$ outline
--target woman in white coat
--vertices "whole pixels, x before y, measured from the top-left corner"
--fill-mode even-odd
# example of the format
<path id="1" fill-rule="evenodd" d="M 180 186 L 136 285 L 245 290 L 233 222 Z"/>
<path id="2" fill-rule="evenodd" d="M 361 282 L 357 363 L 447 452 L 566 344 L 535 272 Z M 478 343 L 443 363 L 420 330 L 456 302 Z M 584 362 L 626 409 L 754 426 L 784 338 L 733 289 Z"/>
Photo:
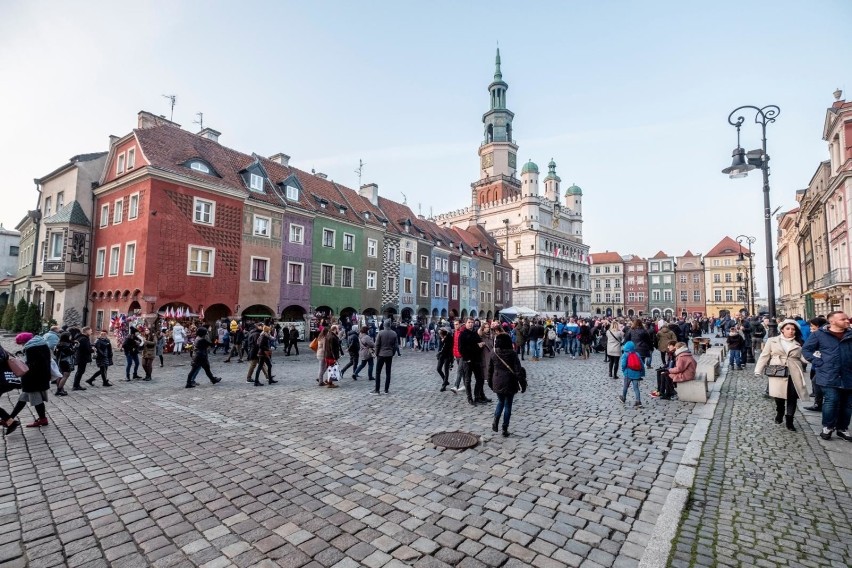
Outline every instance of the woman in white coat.
<path id="1" fill-rule="evenodd" d="M 173 354 L 181 354 L 186 340 L 186 332 L 184 327 L 180 323 L 176 323 L 172 330 L 172 338 L 174 343 L 174 347 Z"/>
<path id="2" fill-rule="evenodd" d="M 605 334 L 607 340 L 606 347 L 606 352 L 608 360 L 609 378 L 618 379 L 618 372 L 620 359 L 622 352 L 622 346 L 624 335 L 621 329 L 621 325 L 617 322 L 613 321 Z"/>
<path id="3" fill-rule="evenodd" d="M 767 339 L 755 366 L 755 375 L 761 376 L 767 366 L 780 367 L 782 372 L 773 374 L 786 374 L 786 376 L 768 376 L 769 388 L 769 394 L 776 400 L 776 411 L 775 422 L 779 424 L 786 418 L 786 426 L 788 430 L 795 431 L 793 420 L 798 399 L 808 400 L 809 396 L 805 386 L 803 365 L 806 361 L 802 357 L 801 347 L 803 342 L 800 329 L 797 323 L 791 318 L 783 321 L 779 327 L 779 335 Z"/>

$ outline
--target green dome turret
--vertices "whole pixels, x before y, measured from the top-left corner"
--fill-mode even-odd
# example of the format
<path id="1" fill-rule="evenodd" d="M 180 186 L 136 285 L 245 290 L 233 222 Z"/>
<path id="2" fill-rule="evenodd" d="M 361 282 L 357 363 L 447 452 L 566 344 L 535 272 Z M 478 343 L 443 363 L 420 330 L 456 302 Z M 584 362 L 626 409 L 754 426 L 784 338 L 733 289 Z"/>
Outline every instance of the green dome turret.
<path id="1" fill-rule="evenodd" d="M 580 187 L 574 184 L 572 184 L 566 191 L 566 195 L 582 195 L 582 191 Z"/>
<path id="2" fill-rule="evenodd" d="M 522 167 L 521 174 L 533 173 L 538 174 L 539 170 L 538 166 L 530 160 Z"/>
<path id="3" fill-rule="evenodd" d="M 555 161 L 552 158 L 548 165 L 548 173 L 545 181 L 552 179 L 558 181 L 556 182 L 561 182 L 561 179 L 557 176 L 555 171 L 556 167 Z"/>

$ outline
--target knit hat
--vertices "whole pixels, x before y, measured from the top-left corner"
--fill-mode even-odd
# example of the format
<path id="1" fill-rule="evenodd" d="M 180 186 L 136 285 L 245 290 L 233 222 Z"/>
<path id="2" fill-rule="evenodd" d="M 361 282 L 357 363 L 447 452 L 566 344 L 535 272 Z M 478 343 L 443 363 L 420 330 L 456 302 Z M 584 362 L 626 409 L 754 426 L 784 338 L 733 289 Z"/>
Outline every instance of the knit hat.
<path id="1" fill-rule="evenodd" d="M 800 329 L 799 325 L 795 320 L 788 318 L 784 320 L 778 325 L 778 331 L 780 332 L 784 327 L 785 326 L 791 324 Z"/>
<path id="2" fill-rule="evenodd" d="M 511 349 L 512 347 L 511 337 L 507 334 L 498 334 L 495 340 L 495 347 L 501 349 Z"/>
<path id="3" fill-rule="evenodd" d="M 22 332 L 16 336 L 15 341 L 17 345 L 23 345 L 29 341 L 33 338 L 33 334 L 28 332 Z"/>

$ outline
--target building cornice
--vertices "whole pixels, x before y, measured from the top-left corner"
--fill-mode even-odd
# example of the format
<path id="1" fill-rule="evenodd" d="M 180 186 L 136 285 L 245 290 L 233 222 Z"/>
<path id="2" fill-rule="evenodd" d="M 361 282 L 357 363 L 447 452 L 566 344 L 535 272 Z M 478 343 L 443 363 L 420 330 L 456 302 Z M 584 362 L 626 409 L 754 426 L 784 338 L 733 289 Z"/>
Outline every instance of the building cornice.
<path id="1" fill-rule="evenodd" d="M 237 199 L 241 201 L 247 201 L 246 193 L 220 184 L 206 183 L 200 180 L 150 166 L 145 166 L 97 188 L 92 193 L 97 197 L 122 189 L 126 186 L 150 178 L 175 183 L 184 187 L 208 191 Z"/>

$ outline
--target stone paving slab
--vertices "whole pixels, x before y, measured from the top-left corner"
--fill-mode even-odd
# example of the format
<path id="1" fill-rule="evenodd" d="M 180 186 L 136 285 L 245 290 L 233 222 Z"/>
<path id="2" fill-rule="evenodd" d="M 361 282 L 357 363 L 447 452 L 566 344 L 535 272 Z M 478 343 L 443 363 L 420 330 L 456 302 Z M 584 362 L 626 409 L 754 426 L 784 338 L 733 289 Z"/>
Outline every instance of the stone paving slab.
<path id="1" fill-rule="evenodd" d="M 50 426 L 37 430 L 22 428 L 1 443 L 8 467 L 0 471 L 0 563 L 47 566 L 400 566 L 637 566 L 673 485 L 677 470 L 698 421 L 690 403 L 657 401 L 646 396 L 654 381 L 643 382 L 644 409 L 625 408 L 616 398 L 621 383 L 607 378 L 602 356 L 585 361 L 560 358 L 528 364 L 530 391 L 517 397 L 509 439 L 490 432 L 492 407 L 469 407 L 462 396 L 438 391 L 434 353 L 405 352 L 395 360 L 391 396 L 372 396 L 370 383 L 345 378 L 337 390 L 317 388 L 314 354 L 285 358 L 278 352 L 273 361 L 280 384 L 256 388 L 244 382 L 245 365 L 214 358 L 214 371 L 226 379 L 215 387 L 202 378 L 198 389 L 182 389 L 189 358 L 170 355 L 151 383 L 121 381 L 122 369 L 112 367 L 113 389 L 97 387 L 48 403 Z M 480 446 L 464 451 L 441 450 L 428 443 L 429 435 L 446 430 L 471 431 L 481 436 Z M 13 403 L 4 395 L 2 405 L 8 409 Z"/>

